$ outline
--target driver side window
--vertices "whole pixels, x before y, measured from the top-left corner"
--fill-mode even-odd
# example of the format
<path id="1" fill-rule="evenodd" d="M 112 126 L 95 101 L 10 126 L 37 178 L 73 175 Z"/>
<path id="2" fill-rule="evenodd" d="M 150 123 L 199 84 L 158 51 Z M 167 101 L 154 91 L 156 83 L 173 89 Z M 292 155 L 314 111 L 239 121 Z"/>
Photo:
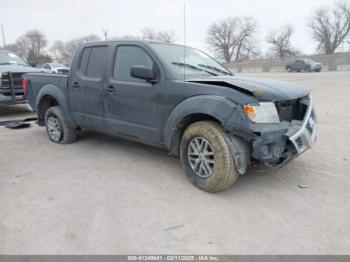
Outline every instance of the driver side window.
<path id="1" fill-rule="evenodd" d="M 142 48 L 135 46 L 121 46 L 117 48 L 116 55 L 113 72 L 113 78 L 117 80 L 124 81 L 135 82 L 139 82 L 143 83 L 146 80 L 135 78 L 130 75 L 130 71 L 132 66 L 144 66 L 148 68 L 153 68 L 154 62 L 149 56 Z"/>

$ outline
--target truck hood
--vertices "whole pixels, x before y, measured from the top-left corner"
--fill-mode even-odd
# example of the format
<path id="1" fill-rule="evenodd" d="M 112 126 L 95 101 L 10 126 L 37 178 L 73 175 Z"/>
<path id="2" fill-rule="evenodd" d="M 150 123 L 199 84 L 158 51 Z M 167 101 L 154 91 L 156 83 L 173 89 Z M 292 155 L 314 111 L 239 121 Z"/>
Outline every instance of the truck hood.
<path id="1" fill-rule="evenodd" d="M 37 72 L 41 72 L 41 70 L 39 69 L 28 66 L 16 65 L 0 65 L 0 73 L 6 72 L 19 73 L 24 73 Z"/>
<path id="2" fill-rule="evenodd" d="M 274 101 L 291 100 L 303 97 L 309 94 L 308 90 L 298 85 L 291 83 L 283 81 L 273 80 L 268 79 L 248 78 L 233 76 L 221 76 L 215 77 L 200 78 L 194 79 L 190 79 L 186 81 L 191 82 L 213 85 L 228 87 L 255 97 L 258 101 Z"/>

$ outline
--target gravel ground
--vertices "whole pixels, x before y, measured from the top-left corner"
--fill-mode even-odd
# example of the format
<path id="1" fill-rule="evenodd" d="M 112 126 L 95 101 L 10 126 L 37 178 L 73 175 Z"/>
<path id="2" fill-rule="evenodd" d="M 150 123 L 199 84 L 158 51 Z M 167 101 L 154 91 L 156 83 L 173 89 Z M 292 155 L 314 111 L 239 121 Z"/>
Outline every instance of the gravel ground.
<path id="1" fill-rule="evenodd" d="M 350 254 L 350 112 L 349 108 L 350 88 L 350 72 L 318 73 L 291 73 L 249 74 L 249 76 L 283 79 L 301 84 L 310 89 L 316 102 L 319 120 L 319 138 L 314 148 L 281 169 L 264 172 L 253 170 L 239 179 L 238 183 L 225 192 L 214 194 L 205 193 L 192 186 L 184 175 L 178 160 L 170 157 L 162 150 L 93 133 L 83 133 L 78 142 L 68 145 L 59 145 L 49 142 L 45 130 L 33 124 L 30 129 L 10 130 L 0 126 L 0 254 L 152 254 L 156 253 L 187 254 L 199 253 L 214 254 Z M 0 107 L 0 120 L 19 118 L 32 115 L 24 106 Z M 300 188 L 301 183 L 308 187 Z"/>

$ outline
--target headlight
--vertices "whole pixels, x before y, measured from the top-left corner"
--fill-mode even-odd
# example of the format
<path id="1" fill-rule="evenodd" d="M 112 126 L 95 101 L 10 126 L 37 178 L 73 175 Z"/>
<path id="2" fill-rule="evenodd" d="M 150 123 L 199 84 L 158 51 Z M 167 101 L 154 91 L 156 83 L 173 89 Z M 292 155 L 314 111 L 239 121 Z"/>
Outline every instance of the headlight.
<path id="1" fill-rule="evenodd" d="M 260 105 L 251 105 L 249 104 L 244 106 L 244 111 L 250 120 L 256 123 L 280 123 L 280 121 L 278 113 L 275 104 L 271 102 L 262 102 L 258 104 Z"/>

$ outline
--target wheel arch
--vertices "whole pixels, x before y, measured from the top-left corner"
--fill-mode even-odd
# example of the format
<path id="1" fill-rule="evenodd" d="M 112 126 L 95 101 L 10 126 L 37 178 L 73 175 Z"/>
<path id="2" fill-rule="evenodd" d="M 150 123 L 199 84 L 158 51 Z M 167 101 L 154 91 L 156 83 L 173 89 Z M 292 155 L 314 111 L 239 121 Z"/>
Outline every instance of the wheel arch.
<path id="1" fill-rule="evenodd" d="M 38 104 L 37 105 L 38 123 L 40 126 L 44 126 L 45 124 L 45 115 L 47 111 L 50 107 L 57 106 L 59 106 L 58 100 L 53 97 L 53 96 L 46 94 L 41 97 Z"/>
<path id="2" fill-rule="evenodd" d="M 67 122 L 70 126 L 74 126 L 74 123 L 69 114 L 66 99 L 63 93 L 57 86 L 53 85 L 46 85 L 41 88 L 36 100 L 37 108 L 38 119 L 38 123 L 41 127 L 45 125 L 45 116 L 46 112 L 50 107 L 54 106 L 58 106 L 61 108 L 65 118 Z"/>
<path id="3" fill-rule="evenodd" d="M 170 114 L 166 123 L 164 133 L 164 139 L 167 147 L 172 155 L 179 156 L 180 141 L 183 134 L 187 127 L 193 123 L 200 121 L 208 120 L 216 122 L 224 127 L 229 119 L 234 109 L 237 105 L 233 102 L 223 97 L 206 95 L 202 95 L 189 98 L 177 105 Z"/>

